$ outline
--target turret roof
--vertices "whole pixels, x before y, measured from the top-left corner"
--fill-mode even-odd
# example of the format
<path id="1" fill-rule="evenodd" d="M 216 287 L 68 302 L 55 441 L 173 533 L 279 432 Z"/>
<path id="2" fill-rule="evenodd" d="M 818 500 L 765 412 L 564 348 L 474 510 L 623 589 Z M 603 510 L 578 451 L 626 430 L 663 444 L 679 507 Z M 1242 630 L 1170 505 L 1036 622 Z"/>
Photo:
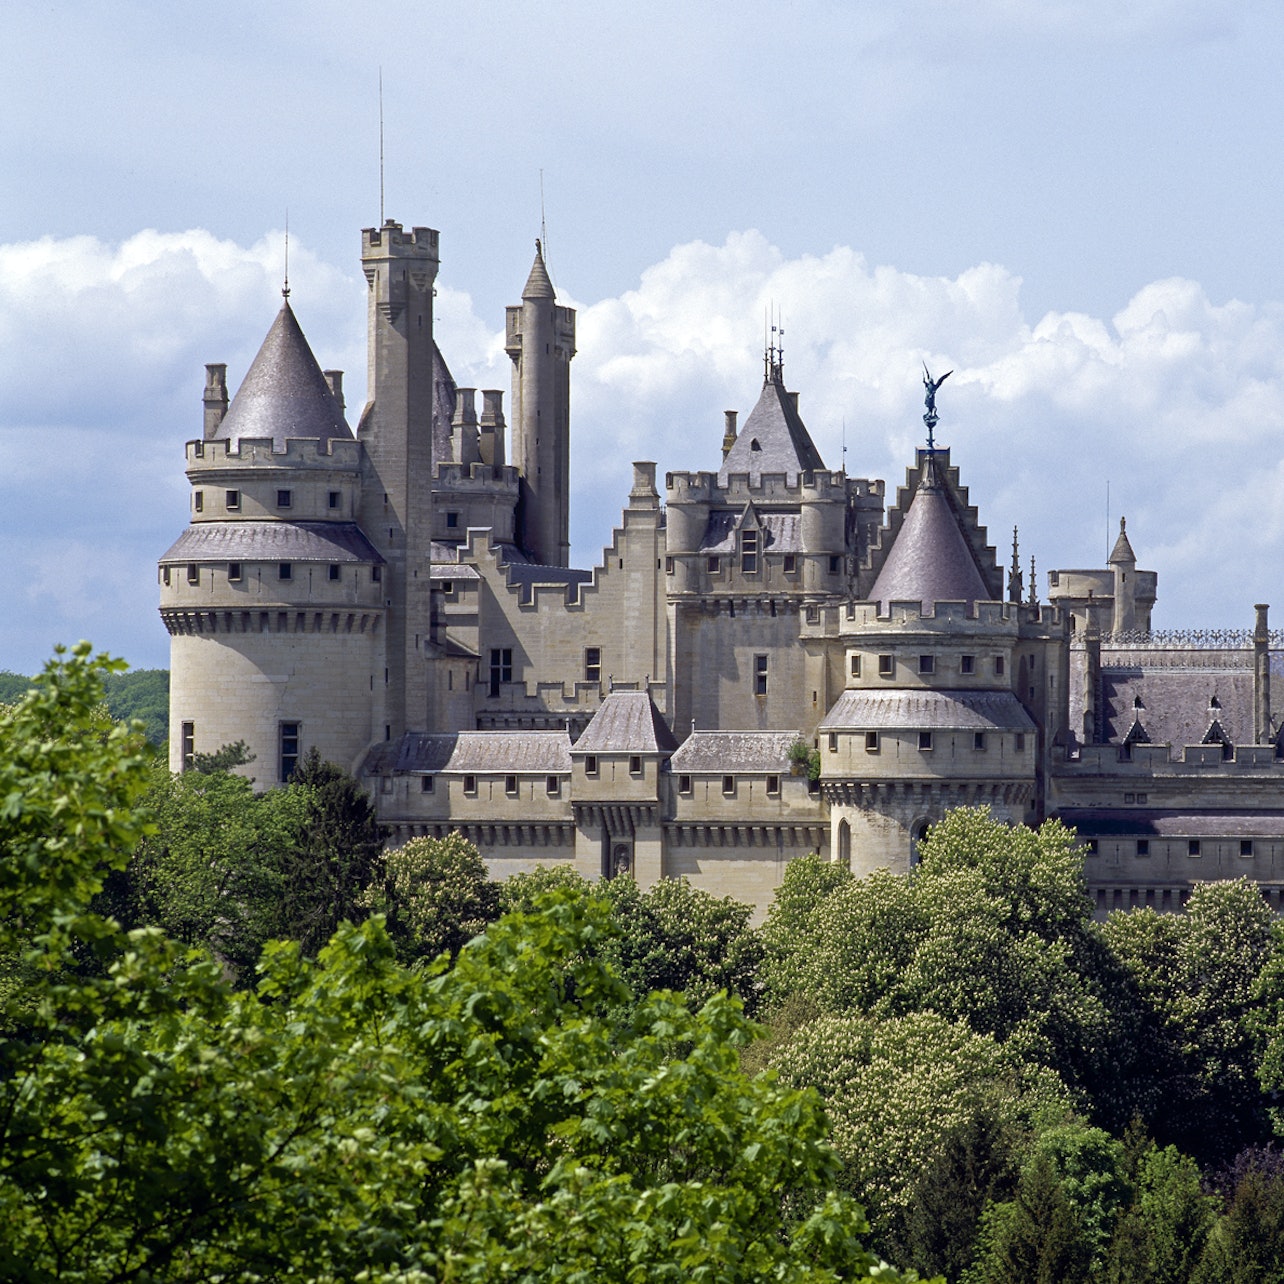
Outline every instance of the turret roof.
<path id="1" fill-rule="evenodd" d="M 758 402 L 750 413 L 720 468 L 720 477 L 748 473 L 753 482 L 763 473 L 783 473 L 792 478 L 805 471 L 823 470 L 825 465 L 800 416 L 776 367 L 765 381 Z"/>
<path id="2" fill-rule="evenodd" d="M 287 301 L 283 305 L 221 423 L 212 435 L 217 439 L 227 439 L 231 450 L 235 450 L 240 439 L 271 439 L 275 450 L 284 450 L 287 439 L 352 439 L 353 435 Z"/>
<path id="3" fill-rule="evenodd" d="M 992 598 L 943 483 L 938 479 L 934 457 L 929 455 L 914 497 L 868 597 L 886 606 L 894 601 L 921 602 L 926 611 L 940 601 L 986 601 Z"/>
<path id="4" fill-rule="evenodd" d="M 612 691 L 605 698 L 574 747 L 576 753 L 592 752 L 668 753 L 678 749 L 678 741 L 649 695 L 643 691 Z"/>
<path id="5" fill-rule="evenodd" d="M 526 284 L 522 292 L 522 299 L 556 298 L 555 292 L 545 265 L 541 244 L 537 239 L 535 258 Z"/>
<path id="6" fill-rule="evenodd" d="M 1130 563 L 1135 564 L 1136 560 L 1134 552 L 1126 533 L 1126 518 L 1120 517 L 1120 531 L 1118 537 L 1108 560 L 1108 564 L 1113 565 L 1120 563 Z"/>

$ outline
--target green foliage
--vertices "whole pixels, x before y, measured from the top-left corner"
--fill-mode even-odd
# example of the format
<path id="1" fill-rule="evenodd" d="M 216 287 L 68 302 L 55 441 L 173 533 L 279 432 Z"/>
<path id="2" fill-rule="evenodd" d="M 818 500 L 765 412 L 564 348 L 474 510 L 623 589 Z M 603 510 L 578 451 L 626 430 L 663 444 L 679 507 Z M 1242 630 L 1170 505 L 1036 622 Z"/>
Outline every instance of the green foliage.
<path id="1" fill-rule="evenodd" d="M 86 650 L 51 668 L 37 693 L 0 718 L 2 945 L 32 950 L 42 978 L 34 1006 L 8 1010 L 9 1036 L 0 1039 L 0 1279 L 50 1280 L 503 1281 L 777 1281 L 900 1280 L 862 1249 L 860 1211 L 828 1190 L 835 1171 L 812 1095 L 738 1070 L 737 1051 L 752 1033 L 734 1000 L 717 995 L 698 1012 L 662 993 L 640 1003 L 623 1031 L 604 1017 L 628 996 L 598 948 L 611 929 L 607 905 L 566 890 L 543 899 L 533 914 L 513 914 L 461 951 L 453 967 L 405 970 L 379 920 L 342 927 L 312 962 L 295 943 L 267 947 L 255 991 L 232 991 L 215 963 L 150 929 L 129 932 L 85 910 L 105 868 L 123 867 L 143 828 L 131 807 L 148 783 L 139 737 L 95 720 L 96 672 Z M 107 964 L 103 975 L 60 974 L 56 968 L 71 940 L 95 944 Z"/>
<path id="2" fill-rule="evenodd" d="M 476 847 L 456 832 L 441 839 L 418 837 L 386 853 L 384 882 L 370 886 L 363 896 L 364 907 L 383 914 L 399 958 L 404 964 L 446 953 L 453 958 L 468 941 L 482 933 L 499 915 L 499 885 L 489 881 L 486 867 Z"/>
<path id="3" fill-rule="evenodd" d="M 169 726 L 169 670 L 143 669 L 103 675 L 104 699 L 113 719 L 121 722 L 136 719 L 142 723 L 144 733 L 149 741 L 158 748 L 164 750 L 168 744 Z"/>
<path id="4" fill-rule="evenodd" d="M 948 1137 L 982 1116 L 999 1118 L 1003 1125 L 1028 1130 L 1034 1118 L 1066 1112 L 1064 1088 L 1048 1070 L 1019 1064 L 990 1036 L 977 1035 L 964 1024 L 923 1012 L 881 1020 L 863 1016 L 823 1017 L 804 1026 L 773 1060 L 782 1078 L 798 1086 L 810 1085 L 819 1089 L 831 1121 L 833 1145 L 845 1164 L 844 1185 L 868 1205 L 876 1228 L 884 1232 L 895 1229 L 911 1208 L 916 1179 L 943 1149 Z"/>
<path id="5" fill-rule="evenodd" d="M 823 860 L 817 854 L 794 859 L 787 865 L 780 885 L 777 889 L 760 934 L 765 948 L 762 976 L 769 1003 L 782 1001 L 805 986 L 811 956 L 823 939 L 817 924 L 819 908 L 833 892 L 853 881 L 850 870 L 840 864 Z"/>
<path id="6" fill-rule="evenodd" d="M 247 743 L 242 739 L 224 745 L 211 753 L 196 753 L 192 755 L 191 770 L 203 774 L 230 771 L 237 767 L 249 765 L 256 759 L 249 751 Z"/>
<path id="7" fill-rule="evenodd" d="M 1284 1284 L 1284 1177 L 1255 1169 L 1246 1173 L 1235 1189 L 1229 1208 L 1210 1231 L 1204 1253 L 1195 1272 L 1190 1277 L 1192 1284 Z"/>
<path id="8" fill-rule="evenodd" d="M 820 776 L 821 764 L 819 750 L 800 738 L 791 743 L 788 750 L 788 759 L 797 773 L 805 773 L 810 781 L 818 781 Z"/>
<path id="9" fill-rule="evenodd" d="M 684 994 L 689 1004 L 696 1010 L 722 990 L 737 997 L 752 1015 L 759 1001 L 757 977 L 762 955 L 761 942 L 750 926 L 751 908 L 729 898 L 718 898 L 692 887 L 686 879 L 662 879 L 643 892 L 631 878 L 601 881 L 597 889 L 611 907 L 618 933 L 606 946 L 607 957 L 638 1002 L 654 991 L 672 991 Z"/>
<path id="10" fill-rule="evenodd" d="M 1258 1073 L 1273 1083 L 1273 1049 L 1278 1046 L 1269 1027 L 1284 1010 L 1284 975 L 1273 914 L 1254 884 L 1245 880 L 1197 885 L 1182 916 L 1160 916 L 1149 910 L 1110 916 L 1103 934 L 1135 985 L 1145 1011 L 1135 1028 L 1145 1055 L 1142 1062 L 1153 1083 L 1147 1119 L 1155 1134 L 1210 1162 L 1223 1157 L 1268 1134 Z"/>

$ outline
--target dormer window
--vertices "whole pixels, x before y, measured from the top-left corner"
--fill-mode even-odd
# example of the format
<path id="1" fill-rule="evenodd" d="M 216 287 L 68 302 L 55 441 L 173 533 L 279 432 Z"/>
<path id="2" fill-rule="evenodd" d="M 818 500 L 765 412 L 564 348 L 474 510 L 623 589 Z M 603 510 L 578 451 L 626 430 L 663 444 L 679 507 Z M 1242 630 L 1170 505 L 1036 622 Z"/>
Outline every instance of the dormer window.
<path id="1" fill-rule="evenodd" d="M 740 560 L 742 573 L 747 574 L 757 573 L 760 542 L 760 535 L 758 529 L 740 531 Z"/>

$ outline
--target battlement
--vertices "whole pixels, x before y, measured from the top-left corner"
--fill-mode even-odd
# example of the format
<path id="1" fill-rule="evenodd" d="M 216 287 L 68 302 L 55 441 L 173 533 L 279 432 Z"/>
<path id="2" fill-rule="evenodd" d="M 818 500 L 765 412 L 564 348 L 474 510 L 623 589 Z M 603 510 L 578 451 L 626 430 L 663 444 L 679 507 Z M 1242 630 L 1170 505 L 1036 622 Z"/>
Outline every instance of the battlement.
<path id="1" fill-rule="evenodd" d="M 362 229 L 362 257 L 403 257 L 437 260 L 439 253 L 439 232 L 431 228 L 416 226 L 406 232 L 400 223 L 387 219 L 381 227 Z"/>
<path id="2" fill-rule="evenodd" d="M 187 470 L 189 477 L 202 471 L 231 467 L 312 468 L 355 471 L 360 468 L 362 447 L 357 440 L 302 438 L 287 439 L 285 451 L 275 451 L 272 438 L 254 439 L 241 438 L 234 449 L 228 439 L 192 440 L 186 443 Z"/>
<path id="3" fill-rule="evenodd" d="M 866 488 L 856 493 L 881 495 L 883 482 L 849 478 L 841 471 L 817 470 L 800 474 L 798 482 L 791 484 L 785 473 L 762 473 L 755 484 L 748 473 L 728 474 L 724 485 L 717 472 L 666 472 L 667 503 L 724 503 L 738 502 L 843 502 L 853 482 Z"/>
<path id="4" fill-rule="evenodd" d="M 937 601 L 932 609 L 924 610 L 922 603 L 915 601 L 892 601 L 886 614 L 880 614 L 878 601 L 854 601 L 845 604 L 843 629 L 898 631 L 908 627 L 933 631 L 952 632 L 962 623 L 972 627 L 994 627 L 1009 630 L 1020 624 L 1022 615 L 1030 608 L 1008 602 L 976 602 L 974 612 L 969 603 L 961 601 Z"/>
<path id="5" fill-rule="evenodd" d="M 435 477 L 438 484 L 456 494 L 461 492 L 477 494 L 499 491 L 515 493 L 519 485 L 520 476 L 517 467 L 509 465 L 496 468 L 483 463 L 463 464 L 444 462 L 435 466 Z"/>
<path id="6" fill-rule="evenodd" d="M 1249 773 L 1258 777 L 1266 776 L 1277 782 L 1284 774 L 1284 759 L 1277 758 L 1274 745 L 1234 745 L 1230 757 L 1226 757 L 1220 744 L 1185 745 L 1179 748 L 1166 744 L 1135 744 L 1128 748 L 1116 743 L 1081 746 L 1077 757 L 1058 765 L 1058 771 L 1083 776 L 1098 775 L 1149 778 L 1159 775 L 1181 777 Z"/>

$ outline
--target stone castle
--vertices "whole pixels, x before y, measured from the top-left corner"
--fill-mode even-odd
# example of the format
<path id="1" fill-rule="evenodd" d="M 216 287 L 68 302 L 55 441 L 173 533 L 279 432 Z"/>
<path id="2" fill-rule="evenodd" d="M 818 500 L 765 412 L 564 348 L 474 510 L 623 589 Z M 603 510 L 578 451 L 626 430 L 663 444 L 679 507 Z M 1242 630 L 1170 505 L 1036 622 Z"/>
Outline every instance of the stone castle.
<path id="1" fill-rule="evenodd" d="M 389 222 L 363 232 L 361 262 L 368 285 L 368 398 L 354 434 L 346 418 L 341 372 L 321 370 L 286 300 L 234 398 L 223 365 L 206 366 L 203 433 L 186 445 L 191 523 L 160 561 L 161 615 L 171 636 L 171 766 L 242 739 L 261 785 L 287 779 L 310 747 L 362 777 L 395 841 L 459 830 L 477 844 L 496 876 L 542 864 L 568 863 L 587 876 L 678 877 L 765 910 L 790 858 L 815 851 L 863 873 L 880 866 L 908 872 L 925 829 L 953 806 L 983 804 L 1014 824 L 1057 816 L 1079 829 L 1096 906 L 1178 908 L 1197 880 L 1251 875 L 1278 909 L 1284 886 L 1284 733 L 1271 715 L 1270 684 L 1282 658 L 1262 605 L 1249 629 L 1162 635 L 1150 630 L 1158 576 L 1139 569 L 1124 523 L 1106 568 L 1050 571 L 1045 599 L 1023 583 L 1014 534 L 1011 566 L 1001 566 L 948 450 L 933 446 L 935 385 L 929 385 L 928 438 L 890 504 L 883 483 L 826 467 L 785 384 L 780 351 L 767 348 L 761 394 L 742 424 L 729 410 L 708 471 L 666 473 L 660 494 L 654 462 L 637 462 L 620 525 L 592 571 L 568 566 L 569 410 L 576 313 L 558 302 L 539 246 L 519 304 L 506 310 L 506 349 L 514 364 L 509 424 L 500 392 L 457 388 L 433 338 L 438 232 Z"/>

